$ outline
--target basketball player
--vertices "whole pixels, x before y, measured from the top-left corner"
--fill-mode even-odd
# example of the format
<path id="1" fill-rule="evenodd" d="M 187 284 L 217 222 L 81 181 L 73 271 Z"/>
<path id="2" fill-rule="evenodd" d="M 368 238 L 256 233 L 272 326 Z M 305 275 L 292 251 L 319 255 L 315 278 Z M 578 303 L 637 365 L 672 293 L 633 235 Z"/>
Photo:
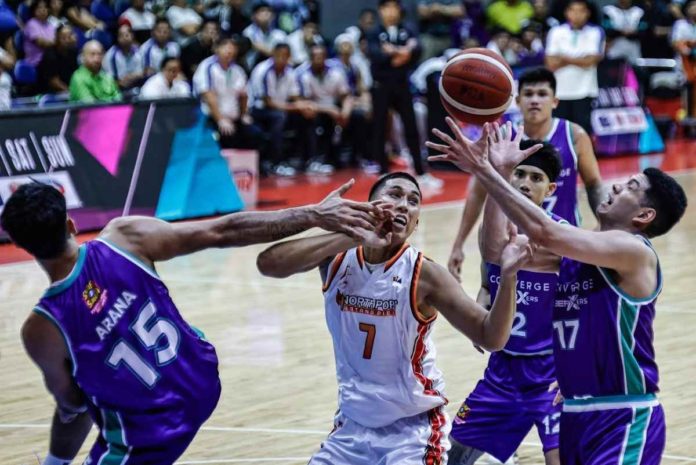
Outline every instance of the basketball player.
<path id="1" fill-rule="evenodd" d="M 562 166 L 555 193 L 544 200 L 544 208 L 566 220 L 573 225 L 579 225 L 580 220 L 577 209 L 577 178 L 579 174 L 585 186 L 590 206 L 594 213 L 601 200 L 602 194 L 601 177 L 590 138 L 582 127 L 567 120 L 552 117 L 552 112 L 558 105 L 559 101 L 555 94 L 556 88 L 556 81 L 553 73 L 545 68 L 536 68 L 521 74 L 518 83 L 518 93 L 516 100 L 522 114 L 525 138 L 541 140 L 551 143 L 558 151 L 561 159 Z M 448 262 L 448 269 L 459 280 L 464 257 L 463 248 L 466 239 L 480 216 L 486 196 L 482 187 L 472 180 L 459 229 Z"/>
<path id="2" fill-rule="evenodd" d="M 561 408 L 553 403 L 556 392 L 549 392 L 549 386 L 556 381 L 554 370 L 551 318 L 558 276 L 554 273 L 519 270 L 517 277 L 517 308 L 510 338 L 504 349 L 491 354 L 483 378 L 464 402 L 453 422 L 451 434 L 452 446 L 449 465 L 471 465 L 485 452 L 504 463 L 511 457 L 533 426 L 537 427 L 547 465 L 559 465 L 558 448 L 558 423 Z M 512 172 L 503 174 L 514 188 L 541 208 L 545 199 L 554 194 L 557 179 L 561 170 L 560 160 L 554 147 L 544 142 L 542 148 L 521 162 Z M 502 236 L 505 231 L 491 230 L 485 218 L 480 234 L 480 244 L 482 259 L 482 285 L 477 301 L 485 307 L 496 294 L 500 270 L 496 259 L 501 253 L 491 235 Z M 489 146 L 490 151 L 505 151 L 531 148 L 537 142 L 529 139 L 520 142 L 521 132 L 513 140 L 509 123 L 505 135 Z M 556 221 L 565 222 L 559 216 L 546 212 Z"/>
<path id="3" fill-rule="evenodd" d="M 171 465 L 185 450 L 202 424 L 214 410 L 220 394 L 217 357 L 213 346 L 184 321 L 154 267 L 155 262 L 213 247 L 227 247 L 274 241 L 316 226 L 332 231 L 359 235 L 361 230 L 373 228 L 382 210 L 377 206 L 343 200 L 339 197 L 352 185 L 352 180 L 317 205 L 272 212 L 243 212 L 203 221 L 172 224 L 148 217 L 123 217 L 111 221 L 96 239 L 81 245 L 77 245 L 75 223 L 67 216 L 65 198 L 53 187 L 37 183 L 22 185 L 8 200 L 0 219 L 2 227 L 16 244 L 31 253 L 48 275 L 51 283 L 22 328 L 22 338 L 27 352 L 42 372 L 46 386 L 57 402 L 51 431 L 50 450 L 42 465 L 64 465 L 72 463 L 94 421 L 101 432 L 85 463 L 93 465 Z"/>
<path id="4" fill-rule="evenodd" d="M 417 226 L 421 207 L 421 191 L 415 179 L 406 173 L 392 173 L 382 177 L 372 187 L 369 198 L 391 204 L 391 214 L 377 231 L 361 242 L 340 233 L 298 239 L 272 246 L 259 255 L 257 263 L 262 274 L 280 278 L 319 267 L 324 283 L 325 314 L 334 345 L 338 383 L 338 410 L 333 431 L 310 461 L 310 465 L 371 465 L 378 464 L 421 465 L 446 464 L 449 426 L 443 407 L 447 402 L 443 392 L 444 384 L 440 372 L 435 366 L 435 348 L 430 336 L 434 321 L 439 311 L 457 328 L 476 343 L 493 350 L 501 349 L 508 339 L 515 307 L 515 272 L 527 261 L 532 250 L 523 237 L 517 245 L 514 235 L 499 257 L 501 268 L 500 288 L 489 312 L 468 297 L 446 269 L 425 258 L 420 252 L 406 242 Z"/>
<path id="5" fill-rule="evenodd" d="M 544 249 L 560 257 L 559 278 L 553 313 L 553 338 L 556 373 L 561 392 L 565 398 L 560 423 L 560 459 L 564 465 L 597 465 L 633 463 L 643 465 L 658 465 L 665 445 L 665 423 L 663 411 L 656 396 L 658 389 L 658 373 L 652 341 L 656 299 L 662 288 L 662 278 L 658 258 L 649 239 L 666 233 L 678 222 L 685 210 L 687 202 L 684 191 L 675 180 L 658 169 L 649 168 L 623 182 L 613 184 L 607 198 L 597 208 L 599 227 L 595 232 L 555 222 L 506 182 L 493 166 L 515 165 L 520 160 L 514 152 L 507 160 L 501 160 L 488 150 L 485 138 L 473 143 L 462 136 L 453 120 L 446 118 L 457 140 L 439 131 L 434 131 L 443 144 L 428 142 L 428 146 L 443 154 L 431 157 L 433 161 L 448 161 L 474 175 L 507 216 Z M 540 252 L 531 267 L 549 267 L 556 258 Z M 483 134 L 491 133 L 487 125 Z"/>

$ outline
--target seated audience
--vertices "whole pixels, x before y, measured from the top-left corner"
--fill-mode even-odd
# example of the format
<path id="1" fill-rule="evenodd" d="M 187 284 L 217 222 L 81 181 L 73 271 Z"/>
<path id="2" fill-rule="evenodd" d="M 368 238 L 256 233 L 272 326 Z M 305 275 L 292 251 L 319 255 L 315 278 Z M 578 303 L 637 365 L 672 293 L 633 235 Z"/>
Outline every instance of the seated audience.
<path id="1" fill-rule="evenodd" d="M 189 85 L 181 74 L 181 65 L 178 57 L 163 57 L 160 71 L 149 78 L 141 88 L 139 95 L 139 99 L 144 100 L 150 100 L 172 98 L 183 98 L 191 96 L 191 90 Z"/>
<path id="2" fill-rule="evenodd" d="M 279 43 L 286 42 L 287 38 L 286 34 L 281 30 L 273 27 L 274 16 L 273 11 L 267 2 L 262 1 L 255 4 L 252 16 L 252 23 L 243 31 L 243 35 L 251 41 L 252 49 L 247 54 L 246 58 L 247 66 L 251 69 L 258 63 L 268 58 L 272 55 L 274 46 Z"/>
<path id="3" fill-rule="evenodd" d="M 606 32 L 607 40 L 607 49 L 606 54 L 608 58 L 615 59 L 625 59 L 631 63 L 635 63 L 637 59 L 641 58 L 640 34 L 647 29 L 647 24 L 643 8 L 633 4 L 633 0 L 617 0 L 616 5 L 607 5 L 603 7 L 604 18 L 603 25 Z"/>
<path id="4" fill-rule="evenodd" d="M 291 50 L 291 63 L 296 66 L 309 61 L 309 51 L 312 46 L 324 44 L 324 39 L 319 33 L 317 24 L 309 21 L 307 21 L 301 28 L 288 35 L 287 42 Z"/>
<path id="5" fill-rule="evenodd" d="M 116 44 L 109 49 L 104 57 L 103 64 L 104 71 L 116 80 L 120 89 L 125 90 L 140 86 L 145 76 L 143 66 L 142 57 L 137 46 L 134 42 L 134 36 L 129 25 L 123 25 L 118 28 Z"/>
<path id="6" fill-rule="evenodd" d="M 43 58 L 38 68 L 39 87 L 42 92 L 52 93 L 67 92 L 69 89 L 69 85 L 71 77 L 78 68 L 78 58 L 77 39 L 73 29 L 69 24 L 64 24 L 59 26 L 56 32 L 56 39 L 54 47 L 45 51 Z"/>
<path id="7" fill-rule="evenodd" d="M 171 27 L 175 29 L 177 33 L 184 37 L 191 37 L 197 33 L 202 23 L 202 18 L 195 10 L 187 5 L 187 0 L 172 0 L 171 5 L 166 11 L 166 17 L 169 21 Z"/>
<path id="8" fill-rule="evenodd" d="M 189 39 L 183 47 L 181 53 L 181 61 L 184 74 L 189 81 L 191 81 L 198 65 L 206 58 L 213 54 L 213 45 L 217 42 L 219 35 L 218 24 L 212 20 L 206 20 L 203 24 L 200 31 L 193 37 Z"/>
<path id="9" fill-rule="evenodd" d="M 215 45 L 215 55 L 203 60 L 197 69 L 193 80 L 195 93 L 201 98 L 202 112 L 208 116 L 211 125 L 219 135 L 222 148 L 255 148 L 259 141 L 259 133 L 250 125 L 249 117 L 246 118 L 248 98 L 246 89 L 247 85 L 247 77 L 245 72 L 235 61 L 238 55 L 238 43 L 232 38 L 223 38 Z"/>
<path id="10" fill-rule="evenodd" d="M 71 101 L 86 103 L 107 102 L 111 102 L 121 100 L 121 95 L 117 83 L 111 76 L 102 70 L 102 61 L 104 53 L 102 45 L 98 41 L 92 40 L 84 44 L 81 54 L 82 64 L 76 71 L 71 78 L 69 88 Z"/>
<path id="11" fill-rule="evenodd" d="M 165 56 L 178 57 L 180 54 L 180 47 L 171 37 L 172 32 L 169 22 L 163 18 L 159 18 L 156 22 L 152 31 L 152 37 L 142 44 L 139 50 L 142 57 L 145 75 L 149 76 L 159 71 L 161 61 Z"/>
<path id="12" fill-rule="evenodd" d="M 37 66 L 41 60 L 45 50 L 54 46 L 56 28 L 48 21 L 49 13 L 47 0 L 31 0 L 30 9 L 31 19 L 28 20 L 24 28 L 24 47 L 25 61 L 33 66 Z"/>
<path id="13" fill-rule="evenodd" d="M 148 40 L 151 31 L 155 26 L 156 16 L 150 11 L 145 8 L 145 0 L 131 0 L 129 8 L 121 14 L 119 22 L 127 21 L 131 27 L 135 36 L 137 42 L 141 44 Z"/>

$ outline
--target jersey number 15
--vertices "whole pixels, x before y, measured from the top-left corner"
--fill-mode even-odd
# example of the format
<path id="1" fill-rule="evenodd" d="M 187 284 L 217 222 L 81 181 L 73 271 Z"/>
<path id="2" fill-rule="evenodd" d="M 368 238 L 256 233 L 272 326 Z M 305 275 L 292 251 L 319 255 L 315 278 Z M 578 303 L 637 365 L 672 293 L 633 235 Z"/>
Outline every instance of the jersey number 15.
<path id="1" fill-rule="evenodd" d="M 156 307 L 152 302 L 148 302 L 142 309 L 130 327 L 131 330 L 145 349 L 154 350 L 157 366 L 165 366 L 176 359 L 180 340 L 180 334 L 176 327 L 170 320 L 163 318 L 156 318 Z M 121 364 L 125 365 L 135 376 L 149 388 L 154 387 L 160 376 L 154 367 L 149 363 L 125 340 L 121 339 L 115 344 L 106 360 L 107 365 L 117 370 Z"/>

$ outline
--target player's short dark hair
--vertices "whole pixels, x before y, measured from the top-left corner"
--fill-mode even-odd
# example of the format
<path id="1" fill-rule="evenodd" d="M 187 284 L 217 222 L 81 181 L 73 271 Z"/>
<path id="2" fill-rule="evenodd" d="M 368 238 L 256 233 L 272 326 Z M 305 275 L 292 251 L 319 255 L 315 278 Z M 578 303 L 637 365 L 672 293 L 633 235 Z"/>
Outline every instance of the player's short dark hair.
<path id="1" fill-rule="evenodd" d="M 160 70 L 163 70 L 166 66 L 169 63 L 173 61 L 180 61 L 179 57 L 170 55 L 165 55 L 160 64 Z"/>
<path id="2" fill-rule="evenodd" d="M 579 3 L 583 4 L 592 14 L 594 7 L 591 1 L 589 0 L 568 0 L 565 5 L 565 9 L 567 9 L 574 3 Z"/>
<path id="3" fill-rule="evenodd" d="M 520 148 L 525 150 L 537 144 L 542 144 L 542 148 L 525 159 L 518 165 L 523 165 L 534 166 L 542 170 L 547 176 L 551 182 L 556 182 L 561 170 L 561 161 L 556 148 L 550 143 L 543 141 L 531 139 L 527 139 L 520 142 Z"/>
<path id="4" fill-rule="evenodd" d="M 29 183 L 19 187 L 8 200 L 0 217 L 0 225 L 9 235 L 13 242 L 39 259 L 48 259 L 57 257 L 65 250 L 68 238 L 67 223 L 67 211 L 65 197 L 55 188 L 49 185 L 40 183 Z"/>
<path id="5" fill-rule="evenodd" d="M 358 16 L 360 18 L 367 14 L 370 14 L 376 17 L 377 15 L 377 11 L 373 8 L 363 8 L 360 12 Z"/>
<path id="6" fill-rule="evenodd" d="M 548 83 L 555 96 L 557 83 L 553 72 L 543 67 L 538 67 L 529 70 L 521 74 L 518 80 L 518 93 L 521 93 L 524 85 L 535 84 Z"/>
<path id="7" fill-rule="evenodd" d="M 413 176 L 408 173 L 404 172 L 393 172 L 384 175 L 379 178 L 373 185 L 370 190 L 368 198 L 371 202 L 379 191 L 386 183 L 386 182 L 392 179 L 405 179 L 413 183 L 416 187 L 422 198 L 422 193 L 418 182 Z"/>
<path id="8" fill-rule="evenodd" d="M 265 8 L 273 10 L 269 2 L 263 1 L 257 1 L 252 7 L 252 14 L 254 14 L 261 9 Z"/>
<path id="9" fill-rule="evenodd" d="M 169 21 L 166 18 L 162 17 L 158 17 L 155 22 L 153 26 L 153 31 L 158 25 L 162 24 L 166 24 L 171 30 L 171 25 Z"/>
<path id="10" fill-rule="evenodd" d="M 238 36 L 234 35 L 224 35 L 220 37 L 219 38 L 215 44 L 215 49 L 224 45 L 231 44 L 237 46 L 239 46 Z"/>
<path id="11" fill-rule="evenodd" d="M 290 52 L 290 48 L 288 43 L 284 42 L 277 42 L 273 48 L 274 53 L 275 52 L 281 49 L 285 49 L 289 52 Z"/>
<path id="12" fill-rule="evenodd" d="M 687 200 L 685 192 L 675 179 L 657 168 L 648 168 L 643 171 L 651 186 L 644 192 L 645 205 L 655 209 L 656 213 L 655 219 L 648 226 L 643 232 L 649 237 L 655 237 L 666 233 L 682 218 L 687 206 Z"/>
<path id="13" fill-rule="evenodd" d="M 36 11 L 41 3 L 45 5 L 48 10 L 49 6 L 49 0 L 32 0 L 29 5 L 29 9 L 30 15 L 32 18 L 36 16 Z"/>

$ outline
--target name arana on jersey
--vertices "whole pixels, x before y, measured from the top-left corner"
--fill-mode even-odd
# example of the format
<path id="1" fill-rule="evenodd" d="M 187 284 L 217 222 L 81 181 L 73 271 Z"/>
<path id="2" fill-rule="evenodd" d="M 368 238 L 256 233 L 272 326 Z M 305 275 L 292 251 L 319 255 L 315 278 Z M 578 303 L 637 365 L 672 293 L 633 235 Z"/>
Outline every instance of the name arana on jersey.
<path id="1" fill-rule="evenodd" d="M 116 300 L 112 307 L 105 313 L 106 317 L 99 322 L 95 329 L 100 341 L 102 341 L 114 328 L 125 313 L 130 307 L 133 301 L 137 299 L 137 295 L 126 290 L 125 289 Z"/>

